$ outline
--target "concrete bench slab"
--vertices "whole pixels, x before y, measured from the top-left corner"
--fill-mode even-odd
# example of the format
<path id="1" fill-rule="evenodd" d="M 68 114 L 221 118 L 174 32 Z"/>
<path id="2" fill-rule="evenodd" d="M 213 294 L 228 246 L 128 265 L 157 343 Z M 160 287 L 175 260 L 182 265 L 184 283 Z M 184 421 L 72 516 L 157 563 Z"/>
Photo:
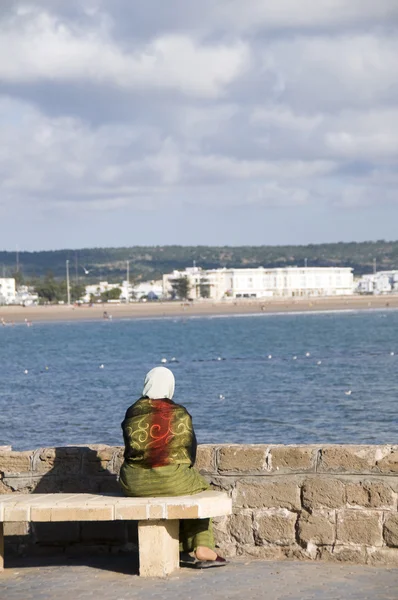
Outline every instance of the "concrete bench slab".
<path id="1" fill-rule="evenodd" d="M 206 518 L 231 514 L 232 510 L 232 502 L 225 492 L 205 491 L 191 496 L 140 498 L 129 498 L 124 496 L 89 494 L 21 494 L 15 493 L 0 496 L 0 570 L 4 565 L 4 545 L 3 522 L 47 522 L 138 520 L 140 576 L 165 576 L 179 567 L 179 519 L 187 519 Z"/>

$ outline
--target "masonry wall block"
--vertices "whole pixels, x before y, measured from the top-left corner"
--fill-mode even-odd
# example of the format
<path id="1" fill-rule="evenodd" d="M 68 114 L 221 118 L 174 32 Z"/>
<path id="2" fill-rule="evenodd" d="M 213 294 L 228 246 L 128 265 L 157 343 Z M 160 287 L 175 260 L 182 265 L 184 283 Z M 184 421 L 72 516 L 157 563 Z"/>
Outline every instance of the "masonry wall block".
<path id="1" fill-rule="evenodd" d="M 219 551 L 227 556 L 247 556 L 269 560 L 321 560 L 398 566 L 398 446 L 302 445 L 289 446 L 266 444 L 243 445 L 233 444 L 216 445 L 206 444 L 198 447 L 196 466 L 215 489 L 226 491 L 233 498 L 233 515 L 214 519 L 214 531 Z M 0 494 L 19 493 L 103 493 L 120 494 L 118 475 L 123 459 L 123 448 L 100 444 L 40 449 L 18 452 L 9 447 L 0 447 Z M 65 523 L 61 521 L 54 523 L 39 523 L 11 522 L 5 525 L 6 554 L 52 554 L 63 553 L 71 556 L 90 553 L 129 552 L 137 548 L 137 522 L 87 522 Z"/>

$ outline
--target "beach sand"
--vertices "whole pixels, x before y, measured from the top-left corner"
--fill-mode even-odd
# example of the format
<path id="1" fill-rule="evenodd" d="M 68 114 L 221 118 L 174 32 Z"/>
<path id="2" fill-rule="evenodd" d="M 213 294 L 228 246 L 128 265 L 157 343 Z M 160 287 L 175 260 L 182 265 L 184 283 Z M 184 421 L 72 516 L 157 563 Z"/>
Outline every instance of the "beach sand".
<path id="1" fill-rule="evenodd" d="M 266 313 L 307 312 L 343 310 L 378 309 L 398 309 L 398 295 L 376 296 L 325 297 L 321 298 L 284 298 L 276 299 L 224 301 L 219 302 L 205 301 L 190 302 L 185 304 L 178 302 L 163 302 L 118 304 L 98 304 L 91 307 L 87 306 L 69 306 L 63 305 L 30 307 L 14 306 L 0 306 L 0 318 L 7 323 L 53 321 L 102 320 L 104 311 L 111 315 L 113 320 L 140 318 L 184 317 L 195 316 L 238 315 Z"/>

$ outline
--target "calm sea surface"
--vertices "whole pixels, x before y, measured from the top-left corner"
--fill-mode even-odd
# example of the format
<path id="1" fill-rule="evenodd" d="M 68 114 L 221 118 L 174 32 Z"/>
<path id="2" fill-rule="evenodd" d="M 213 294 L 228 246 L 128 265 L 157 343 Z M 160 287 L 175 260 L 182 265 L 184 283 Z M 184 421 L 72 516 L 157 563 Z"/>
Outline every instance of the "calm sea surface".
<path id="1" fill-rule="evenodd" d="M 244 317 L 57 323 L 33 323 L 32 328 L 21 325 L 0 327 L 0 444 L 11 444 L 14 449 L 29 449 L 42 446 L 93 443 L 122 444 L 120 424 L 127 408 L 140 394 L 145 373 L 165 357 L 176 378 L 175 400 L 185 405 L 192 414 L 199 443 L 397 443 L 398 359 L 398 311 L 290 315 L 264 315 Z"/>

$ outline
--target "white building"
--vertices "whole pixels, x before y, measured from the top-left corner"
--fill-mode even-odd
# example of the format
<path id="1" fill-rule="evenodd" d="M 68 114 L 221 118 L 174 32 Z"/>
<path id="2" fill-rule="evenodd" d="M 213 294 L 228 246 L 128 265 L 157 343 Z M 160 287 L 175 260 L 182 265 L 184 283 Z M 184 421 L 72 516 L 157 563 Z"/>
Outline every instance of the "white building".
<path id="1" fill-rule="evenodd" d="M 150 281 L 142 282 L 136 285 L 133 289 L 133 294 L 136 299 L 148 298 L 157 299 L 163 297 L 163 283 L 162 279 L 157 281 Z"/>
<path id="2" fill-rule="evenodd" d="M 308 267 L 304 268 L 294 267 L 267 269 L 262 267 L 251 269 L 225 269 L 205 270 L 195 267 L 165 275 L 163 279 L 164 296 L 173 296 L 173 285 L 180 277 L 187 277 L 190 288 L 189 297 L 195 299 L 208 294 L 211 299 L 218 300 L 225 298 L 255 298 L 278 297 L 325 296 L 352 295 L 354 288 L 352 268 L 322 267 Z"/>
<path id="3" fill-rule="evenodd" d="M 111 284 L 106 281 L 101 281 L 97 284 L 91 284 L 86 286 L 85 290 L 85 294 L 82 298 L 83 302 L 89 303 L 92 297 L 99 299 L 102 294 L 115 288 L 119 288 L 122 289 L 122 286 L 119 284 Z"/>
<path id="4" fill-rule="evenodd" d="M 26 306 L 31 306 L 37 304 L 39 299 L 38 294 L 34 292 L 34 288 L 27 286 L 20 286 L 16 293 L 15 300 L 15 304 Z"/>
<path id="5" fill-rule="evenodd" d="M 382 271 L 375 273 L 365 275 L 358 281 L 356 291 L 363 294 L 379 294 L 398 293 L 398 270 L 392 270 L 390 271 Z"/>
<path id="6" fill-rule="evenodd" d="M 106 281 L 101 281 L 97 284 L 86 285 L 85 294 L 82 299 L 86 303 L 90 302 L 92 298 L 99 299 L 104 292 L 117 288 L 121 289 L 120 302 L 126 302 L 127 298 L 131 301 L 147 297 L 155 299 L 163 297 L 163 284 L 162 280 L 156 281 L 141 282 L 135 286 L 125 280 L 121 283 L 109 283 Z"/>
<path id="7" fill-rule="evenodd" d="M 15 303 L 16 293 L 15 278 L 0 278 L 0 304 L 11 304 Z"/>
<path id="8" fill-rule="evenodd" d="M 120 300 L 124 302 L 130 301 L 132 297 L 133 289 L 131 283 L 126 280 L 124 280 L 120 286 L 120 284 L 116 285 L 122 290 L 120 297 Z"/>

